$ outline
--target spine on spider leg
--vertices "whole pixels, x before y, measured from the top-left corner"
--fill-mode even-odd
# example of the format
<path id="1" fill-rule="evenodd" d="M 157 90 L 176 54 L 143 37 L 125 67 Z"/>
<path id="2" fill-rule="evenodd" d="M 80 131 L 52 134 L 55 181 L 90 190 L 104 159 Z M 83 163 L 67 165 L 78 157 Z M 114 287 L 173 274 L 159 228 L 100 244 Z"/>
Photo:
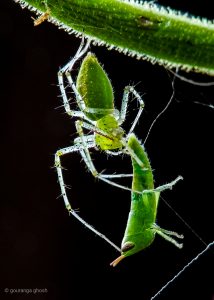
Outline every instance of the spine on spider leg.
<path id="1" fill-rule="evenodd" d="M 78 35 L 85 35 L 91 38 L 99 45 L 103 44 L 110 48 L 114 48 L 119 51 L 129 55 L 144 59 L 167 66 L 168 68 L 179 67 L 187 71 L 192 70 L 198 72 L 214 75 L 214 25 L 212 21 L 189 16 L 151 3 L 131 0 L 66 0 L 62 1 L 54 0 L 48 0 L 47 4 L 50 10 L 50 16 L 49 21 L 57 25 L 70 33 L 74 33 Z M 19 2 L 23 7 L 27 7 L 32 10 L 38 9 L 37 14 L 48 12 L 43 0 L 13 0 Z"/>

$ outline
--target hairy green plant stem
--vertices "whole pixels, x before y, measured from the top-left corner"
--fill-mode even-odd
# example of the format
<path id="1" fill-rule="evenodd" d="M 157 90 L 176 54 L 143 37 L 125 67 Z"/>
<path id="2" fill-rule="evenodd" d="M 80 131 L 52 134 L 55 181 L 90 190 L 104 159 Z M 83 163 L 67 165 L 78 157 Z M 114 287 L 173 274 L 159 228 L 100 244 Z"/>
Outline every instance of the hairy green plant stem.
<path id="1" fill-rule="evenodd" d="M 80 35 L 83 34 L 91 38 L 96 44 L 104 44 L 110 48 L 114 48 L 129 55 L 149 60 L 153 63 L 158 63 L 170 68 L 179 67 L 184 70 L 188 71 L 192 70 L 198 72 L 214 75 L 214 24 L 210 21 L 202 19 L 191 17 L 181 13 L 146 2 L 142 3 L 138 3 L 131 0 L 48 0 L 47 4 L 50 10 L 50 16 L 49 20 L 69 32 L 73 32 Z M 27 7 L 39 14 L 46 11 L 46 7 L 43 0 L 13 0 L 19 2 L 23 7 Z"/>

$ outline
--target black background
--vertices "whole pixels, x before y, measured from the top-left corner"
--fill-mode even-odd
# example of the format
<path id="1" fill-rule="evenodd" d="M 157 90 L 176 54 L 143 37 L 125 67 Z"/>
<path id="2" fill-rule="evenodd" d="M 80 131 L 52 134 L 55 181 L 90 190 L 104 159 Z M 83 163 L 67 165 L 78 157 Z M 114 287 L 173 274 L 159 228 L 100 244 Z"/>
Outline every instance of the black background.
<path id="1" fill-rule="evenodd" d="M 108 264 L 119 255 L 116 251 L 81 225 L 78 221 L 67 215 L 62 198 L 57 198 L 60 193 L 54 168 L 54 154 L 56 150 L 70 145 L 75 137 L 74 120 L 69 119 L 62 108 L 55 109 L 61 105 L 57 83 L 57 71 L 77 50 L 80 40 L 74 36 L 69 35 L 47 22 L 35 28 L 31 20 L 32 13 L 10 0 L 0 0 L 0 48 L 1 148 L 0 246 L 0 299 L 29 299 L 101 299 L 105 296 L 120 299 L 148 299 L 154 294 L 205 246 L 161 200 L 158 211 L 158 225 L 185 234 L 184 247 L 181 251 L 158 236 L 151 247 L 132 257 L 126 259 L 114 269 Z M 176 98 L 165 113 L 156 123 L 145 146 L 151 161 L 157 186 L 171 181 L 178 175 L 183 175 L 184 180 L 176 185 L 172 191 L 163 192 L 163 196 L 174 209 L 196 232 L 208 244 L 213 238 L 213 190 L 213 109 L 194 103 L 196 101 L 213 105 L 213 87 L 198 87 L 176 80 L 175 86 Z M 79 154 L 73 154 L 63 159 L 63 165 L 66 169 L 65 180 L 71 187 L 68 194 L 74 208 L 79 208 L 81 216 L 120 246 L 130 205 L 130 193 L 116 189 L 96 180 L 87 172 Z M 153 120 L 166 104 L 171 94 L 171 79 L 164 68 L 144 61 L 139 61 L 102 47 L 92 46 L 91 50 L 95 53 L 109 75 L 115 90 L 116 106 L 120 106 L 123 89 L 127 84 L 135 84 L 137 89 L 143 96 L 145 103 L 145 110 L 135 132 L 140 139 L 144 139 Z M 160 295 L 158 299 L 213 299 L 213 249 L 211 249 L 196 262 Z M 159 3 L 197 15 L 213 19 L 212 2 L 199 1 L 191 4 L 186 1 L 159 1 Z M 131 172 L 130 159 L 120 157 L 106 160 L 106 156 L 93 151 L 94 162 L 99 170 L 107 169 L 107 172 Z M 135 100 L 130 106 L 129 113 L 124 128 L 128 130 L 137 108 Z M 24 294 L 18 293 L 12 295 L 12 289 L 45 289 L 49 292 Z M 190 74 L 190 78 L 201 81 L 213 81 L 212 77 Z M 5 288 L 10 290 L 7 294 Z"/>

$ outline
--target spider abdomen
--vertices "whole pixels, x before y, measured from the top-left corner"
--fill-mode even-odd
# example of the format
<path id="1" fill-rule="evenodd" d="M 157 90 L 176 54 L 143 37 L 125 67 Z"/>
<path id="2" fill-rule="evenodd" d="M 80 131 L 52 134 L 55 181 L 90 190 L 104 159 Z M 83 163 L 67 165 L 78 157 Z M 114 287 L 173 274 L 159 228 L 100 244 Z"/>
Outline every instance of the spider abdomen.
<path id="1" fill-rule="evenodd" d="M 98 120 L 110 112 L 114 112 L 114 100 L 113 89 L 110 80 L 102 67 L 99 63 L 95 55 L 89 52 L 82 62 L 78 75 L 77 80 L 77 89 L 84 101 L 86 108 L 84 112 L 90 120 Z"/>

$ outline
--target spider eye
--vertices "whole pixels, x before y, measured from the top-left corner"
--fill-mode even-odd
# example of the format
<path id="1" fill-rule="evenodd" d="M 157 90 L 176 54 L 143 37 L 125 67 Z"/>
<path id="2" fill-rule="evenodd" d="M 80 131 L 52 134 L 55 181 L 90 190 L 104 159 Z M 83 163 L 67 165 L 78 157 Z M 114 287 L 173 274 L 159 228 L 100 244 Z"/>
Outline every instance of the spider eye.
<path id="1" fill-rule="evenodd" d="M 121 248 L 122 252 L 126 252 L 131 249 L 135 247 L 135 244 L 132 242 L 127 242 L 121 246 L 123 247 Z"/>

